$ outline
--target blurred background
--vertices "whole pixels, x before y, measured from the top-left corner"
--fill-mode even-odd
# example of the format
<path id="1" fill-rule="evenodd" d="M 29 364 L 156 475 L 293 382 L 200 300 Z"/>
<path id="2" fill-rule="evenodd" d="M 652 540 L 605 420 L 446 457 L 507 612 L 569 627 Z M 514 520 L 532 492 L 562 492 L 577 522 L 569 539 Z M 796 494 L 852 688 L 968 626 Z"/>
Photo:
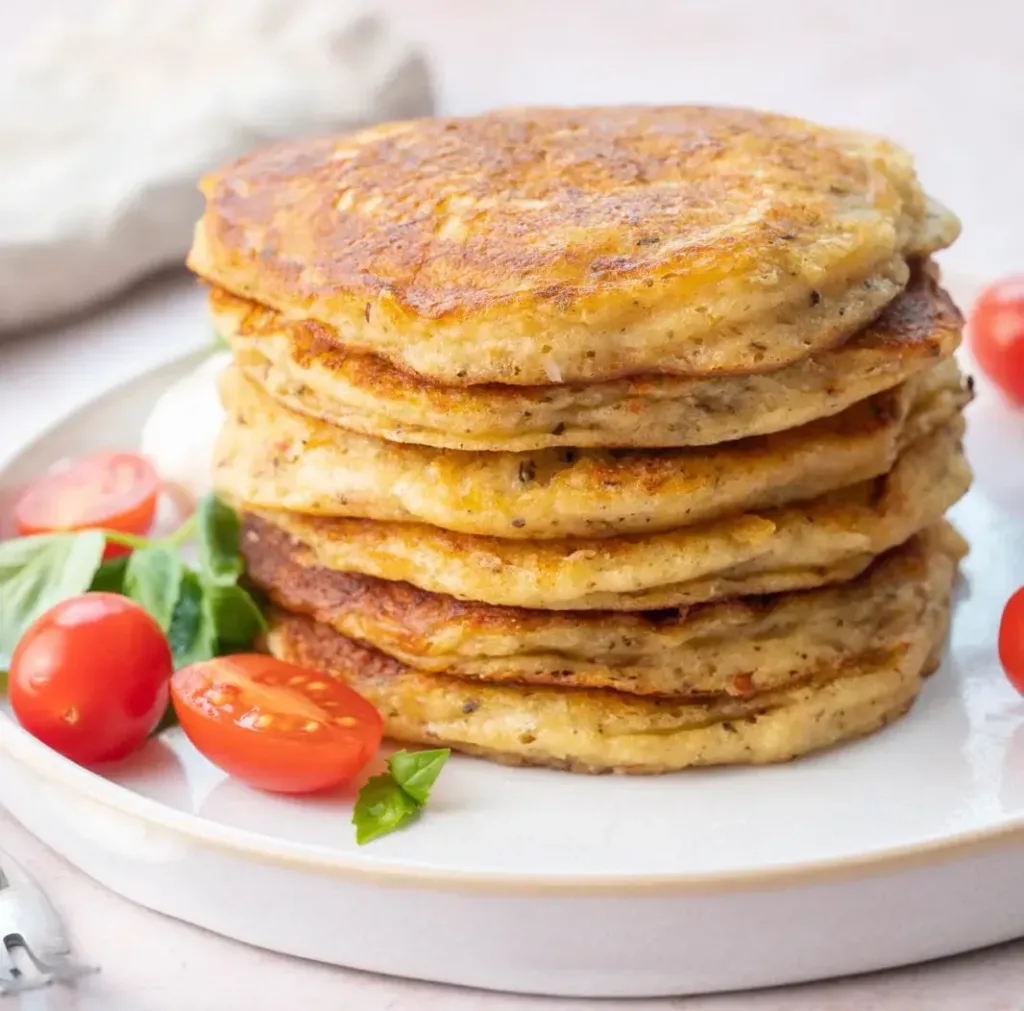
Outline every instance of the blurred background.
<path id="1" fill-rule="evenodd" d="M 926 187 L 962 215 L 965 237 L 944 259 L 948 267 L 982 277 L 1024 267 L 1019 180 L 1024 148 L 1024 4 L 1012 0 L 861 0 L 855 4 L 815 0 L 416 0 L 223 0 L 204 4 L 186 0 L 0 0 L 0 332 L 18 329 L 75 309 L 183 256 L 198 203 L 193 181 L 202 171 L 275 136 L 312 133 L 428 111 L 461 114 L 507 104 L 659 102 L 703 102 L 752 105 L 886 133 L 915 152 Z"/>

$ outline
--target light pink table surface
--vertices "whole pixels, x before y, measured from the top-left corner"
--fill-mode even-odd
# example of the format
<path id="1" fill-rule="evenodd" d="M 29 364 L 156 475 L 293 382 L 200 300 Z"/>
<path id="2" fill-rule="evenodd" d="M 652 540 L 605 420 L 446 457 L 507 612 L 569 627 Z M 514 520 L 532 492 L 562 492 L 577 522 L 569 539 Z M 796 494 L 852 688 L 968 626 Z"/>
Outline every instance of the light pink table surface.
<path id="1" fill-rule="evenodd" d="M 930 187 L 961 213 L 967 227 L 963 240 L 945 260 L 960 271 L 983 276 L 1024 267 L 1024 224 L 1019 181 L 1024 155 L 1024 4 L 994 0 L 863 0 L 852 6 L 822 0 L 633 2 L 526 0 L 509 3 L 461 0 L 384 0 L 381 5 L 423 42 L 436 61 L 442 108 L 460 112 L 504 103 L 705 100 L 761 105 L 888 132 L 913 148 Z M 312 965 L 240 946 L 132 906 L 100 888 L 39 845 L 0 811 L 0 841 L 41 878 L 71 926 L 83 954 L 106 969 L 89 987 L 53 1006 L 102 1011 L 258 1011 L 265 1008 L 528 1011 L 566 1006 L 566 1002 L 487 995 L 373 977 Z M 0 449 L 21 444 L 70 409 L 115 384 L 208 340 L 199 293 L 179 275 L 150 283 L 90 317 L 0 345 Z M 601 1004 L 601 1008 L 684 1007 L 689 1011 L 1014 1011 L 1024 1010 L 1024 942 L 947 962 L 877 976 L 770 992 L 681 1001 Z M 0 0 L 0 56 L 38 11 L 70 10 L 90 0 Z"/>

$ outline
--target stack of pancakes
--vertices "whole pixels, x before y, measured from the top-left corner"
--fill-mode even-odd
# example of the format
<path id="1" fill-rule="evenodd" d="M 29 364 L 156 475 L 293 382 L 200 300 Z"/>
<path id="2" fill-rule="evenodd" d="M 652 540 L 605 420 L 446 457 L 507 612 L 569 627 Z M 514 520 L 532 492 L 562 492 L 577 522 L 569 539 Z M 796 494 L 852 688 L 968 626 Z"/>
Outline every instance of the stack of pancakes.
<path id="1" fill-rule="evenodd" d="M 391 738 L 442 745 L 504 761 L 592 771 L 662 772 L 693 765 L 779 761 L 873 731 L 906 711 L 940 656 L 957 564 L 966 547 L 942 516 L 971 483 L 961 447 L 966 390 L 953 357 L 963 323 L 928 256 L 956 239 L 957 219 L 923 194 L 907 153 L 879 138 L 743 110 L 692 108 L 513 110 L 473 118 L 392 123 L 351 135 L 279 146 L 245 158 L 203 182 L 207 203 L 189 263 L 209 284 L 214 323 L 235 354 L 221 387 L 228 418 L 216 451 L 215 486 L 243 511 L 247 574 L 276 604 L 268 646 L 276 655 L 345 680 L 380 708 Z"/>

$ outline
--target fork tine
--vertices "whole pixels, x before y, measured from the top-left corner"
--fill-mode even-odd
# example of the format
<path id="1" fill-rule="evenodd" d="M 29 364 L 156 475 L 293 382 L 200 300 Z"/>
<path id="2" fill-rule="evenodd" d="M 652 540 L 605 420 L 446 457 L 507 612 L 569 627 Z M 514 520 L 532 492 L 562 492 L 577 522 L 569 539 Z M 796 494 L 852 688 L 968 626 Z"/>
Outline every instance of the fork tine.
<path id="1" fill-rule="evenodd" d="M 96 971 L 93 967 L 79 965 L 70 955 L 70 944 L 62 922 L 38 884 L 4 851 L 0 850 L 0 995 L 44 988 L 54 982 L 71 982 Z M 9 868 L 6 874 L 3 865 Z"/>
<path id="2" fill-rule="evenodd" d="M 44 959 L 39 957 L 23 940 L 19 946 L 24 952 L 38 973 L 55 982 L 70 982 L 99 972 L 96 967 L 80 964 L 62 954 L 56 953 L 49 955 Z"/>
<path id="3" fill-rule="evenodd" d="M 19 983 L 20 973 L 13 961 L 4 939 L 0 939 L 0 996 L 16 992 L 20 989 Z"/>
<path id="4" fill-rule="evenodd" d="M 0 996 L 7 996 L 46 988 L 56 983 L 70 983 L 96 972 L 94 968 L 79 965 L 62 956 L 57 956 L 47 961 L 41 959 L 18 937 L 7 937 L 8 944 L 0 944 Z M 15 952 L 22 957 L 21 965 L 15 958 Z"/>
<path id="5" fill-rule="evenodd" d="M 15 949 L 23 954 L 36 972 L 43 974 L 47 973 L 47 966 L 43 964 L 22 936 L 8 937 L 9 950 L 13 959 Z"/>

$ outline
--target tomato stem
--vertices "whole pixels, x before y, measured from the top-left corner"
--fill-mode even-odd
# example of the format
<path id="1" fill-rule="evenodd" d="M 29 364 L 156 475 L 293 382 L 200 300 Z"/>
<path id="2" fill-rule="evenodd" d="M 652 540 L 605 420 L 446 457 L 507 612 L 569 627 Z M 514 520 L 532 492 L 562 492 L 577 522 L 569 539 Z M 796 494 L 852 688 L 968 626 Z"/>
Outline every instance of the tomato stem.
<path id="1" fill-rule="evenodd" d="M 103 529 L 99 531 L 109 542 L 136 550 L 144 549 L 157 544 L 164 544 L 176 548 L 180 546 L 194 535 L 196 526 L 196 517 L 194 513 L 168 536 L 161 538 L 152 538 L 113 530 Z"/>
<path id="2" fill-rule="evenodd" d="M 172 546 L 178 547 L 186 541 L 192 538 L 195 533 L 197 522 L 197 518 L 195 512 L 174 531 L 164 539 L 164 542 Z"/>
<path id="3" fill-rule="evenodd" d="M 150 546 L 154 542 L 148 537 L 126 533 L 119 531 L 104 529 L 98 530 L 109 543 L 117 544 L 123 546 L 133 549 L 142 549 Z"/>

